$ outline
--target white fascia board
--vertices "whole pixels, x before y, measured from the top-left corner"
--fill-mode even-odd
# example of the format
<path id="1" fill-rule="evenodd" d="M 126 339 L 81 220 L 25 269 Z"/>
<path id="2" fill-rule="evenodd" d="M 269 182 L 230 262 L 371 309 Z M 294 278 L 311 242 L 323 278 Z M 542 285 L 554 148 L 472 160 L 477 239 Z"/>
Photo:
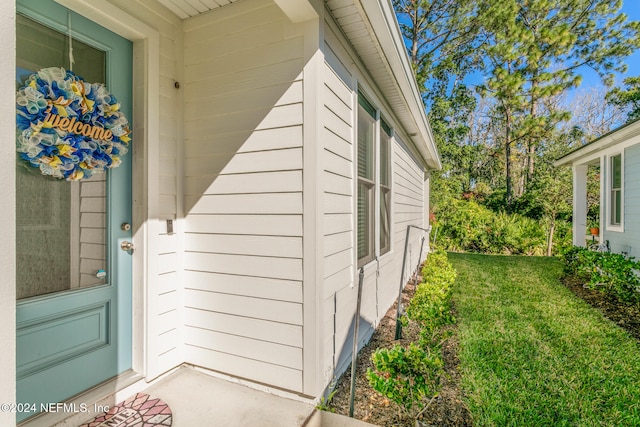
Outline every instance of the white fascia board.
<path id="1" fill-rule="evenodd" d="M 623 126 L 567 154 L 554 162 L 553 165 L 557 167 L 570 164 L 583 163 L 597 157 L 596 154 L 602 151 L 618 144 L 623 143 L 640 134 L 640 120 L 639 120 Z"/>
<path id="2" fill-rule="evenodd" d="M 359 3 L 365 12 L 377 39 L 382 49 L 381 56 L 387 63 L 395 78 L 395 83 L 406 104 L 409 111 L 414 118 L 417 129 L 417 135 L 409 135 L 426 165 L 431 169 L 441 169 L 442 166 L 426 114 L 424 105 L 413 73 L 393 7 L 389 0 L 363 0 Z"/>

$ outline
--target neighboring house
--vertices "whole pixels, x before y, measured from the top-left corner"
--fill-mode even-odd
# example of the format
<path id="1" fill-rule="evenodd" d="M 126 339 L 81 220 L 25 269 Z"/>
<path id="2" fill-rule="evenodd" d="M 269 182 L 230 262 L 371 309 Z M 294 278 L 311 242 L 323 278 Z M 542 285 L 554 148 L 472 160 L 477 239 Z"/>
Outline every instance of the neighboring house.
<path id="1" fill-rule="evenodd" d="M 571 165 L 573 170 L 573 245 L 584 246 L 592 239 L 587 235 L 587 176 L 589 166 L 599 168 L 600 230 L 599 240 L 603 245 L 607 245 L 611 251 L 636 257 L 640 255 L 640 121 L 633 121 L 569 153 L 556 161 L 555 166 Z"/>
<path id="2" fill-rule="evenodd" d="M 1 355 L 0 402 L 59 402 L 118 375 L 118 382 L 107 383 L 111 393 L 134 381 L 151 381 L 185 363 L 274 390 L 316 399 L 349 363 L 360 266 L 364 269 L 360 345 L 367 340 L 397 296 L 401 275 L 407 278 L 427 252 L 426 233 L 411 229 L 405 272 L 401 272 L 407 225 L 428 228 L 429 173 L 441 165 L 390 0 L 21 0 L 0 3 L 1 68 L 6 78 L 1 84 L 2 178 L 0 216 L 7 225 L 0 260 L 0 325 Z M 82 182 L 57 181 L 26 170 L 16 156 L 15 72 L 20 80 L 39 69 L 55 66 L 68 68 L 68 33 L 73 35 L 74 72 L 90 81 L 105 81 L 132 124 L 132 147 L 119 168 Z M 0 425 L 12 425 L 14 414 L 0 412 Z"/>

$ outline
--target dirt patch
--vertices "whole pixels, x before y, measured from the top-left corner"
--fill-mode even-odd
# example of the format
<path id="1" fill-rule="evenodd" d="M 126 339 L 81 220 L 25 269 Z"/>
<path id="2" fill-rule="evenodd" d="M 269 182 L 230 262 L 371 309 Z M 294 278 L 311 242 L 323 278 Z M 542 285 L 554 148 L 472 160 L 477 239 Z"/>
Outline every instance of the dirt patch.
<path id="1" fill-rule="evenodd" d="M 562 279 L 562 283 L 566 286 L 578 297 L 582 299 L 592 306 L 600 311 L 606 317 L 630 333 L 635 339 L 640 340 L 640 306 L 621 302 L 615 298 L 607 295 L 600 291 L 587 288 L 584 287 L 583 283 L 573 276 L 566 276 Z"/>
<path id="2" fill-rule="evenodd" d="M 362 349 L 358 356 L 356 376 L 356 388 L 354 404 L 354 417 L 372 424 L 387 427 L 414 427 L 413 422 L 403 417 L 401 408 L 378 393 L 369 386 L 366 376 L 367 369 L 372 368 L 371 355 L 379 347 L 389 348 L 396 344 L 407 346 L 412 342 L 418 342 L 419 331 L 414 323 L 403 329 L 402 339 L 395 340 L 396 320 L 396 303 L 382 320 L 366 347 Z M 445 376 L 442 380 L 442 388 L 438 396 L 431 403 L 421 419 L 429 425 L 460 427 L 472 426 L 470 413 L 464 404 L 460 382 L 459 363 L 457 355 L 458 348 L 457 329 L 454 324 L 447 327 L 451 336 L 443 345 L 443 356 Z M 351 374 L 350 367 L 338 382 L 329 406 L 337 413 L 349 416 Z M 406 286 L 402 296 L 403 304 L 405 308 L 415 291 L 415 285 L 412 281 Z"/>

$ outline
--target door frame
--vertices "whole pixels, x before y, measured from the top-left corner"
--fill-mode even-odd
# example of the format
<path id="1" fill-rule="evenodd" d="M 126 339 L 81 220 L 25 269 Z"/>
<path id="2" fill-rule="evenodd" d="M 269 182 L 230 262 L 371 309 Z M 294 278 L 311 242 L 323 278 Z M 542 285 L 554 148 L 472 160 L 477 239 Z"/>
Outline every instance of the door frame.
<path id="1" fill-rule="evenodd" d="M 86 2 L 82 0 L 53 0 L 61 5 L 108 29 L 133 43 L 133 88 L 132 99 L 133 103 L 132 156 L 132 238 L 136 249 L 133 253 L 132 284 L 132 336 L 133 340 L 132 369 L 146 377 L 153 377 L 157 375 L 153 360 L 149 357 L 153 352 L 149 347 L 150 341 L 146 337 L 153 336 L 156 325 L 152 322 L 146 322 L 153 294 L 148 291 L 148 278 L 157 276 L 159 268 L 157 257 L 151 257 L 147 248 L 157 247 L 159 223 L 153 218 L 159 218 L 159 181 L 160 161 L 158 145 L 151 142 L 160 140 L 160 99 L 159 86 L 160 64 L 160 36 L 159 32 L 117 7 L 107 2 Z"/>
<path id="2" fill-rule="evenodd" d="M 132 369 L 148 379 L 156 378 L 161 372 L 151 355 L 155 354 L 154 341 L 147 338 L 155 335 L 157 326 L 154 322 L 147 322 L 149 308 L 155 303 L 153 293 L 148 292 L 148 279 L 158 276 L 159 266 L 157 257 L 150 256 L 151 252 L 146 249 L 158 247 L 158 237 L 160 233 L 159 196 L 160 157 L 157 142 L 160 138 L 160 35 L 158 31 L 113 5 L 106 2 L 86 3 L 82 0 L 54 0 L 59 4 L 133 42 L 133 129 L 134 141 L 130 153 L 133 163 L 132 189 L 133 207 L 132 215 L 133 241 L 136 249 L 133 254 L 132 311 L 133 315 L 132 330 L 133 342 Z M 16 403 L 16 350 L 15 215 L 15 144 L 0 144 L 0 198 L 4 201 L 0 205 L 0 219 L 11 227 L 3 235 L 3 249 L 0 253 L 0 341 L 5 349 L 0 355 L 0 362 L 4 368 L 0 383 L 0 403 Z M 0 37 L 3 41 L 0 45 L 0 70 L 11 77 L 15 72 L 15 22 L 16 6 L 14 1 L 0 2 Z M 12 103 L 0 104 L 0 138 L 4 141 L 15 140 L 15 108 Z M 15 79 L 0 80 L 0 98 L 15 99 Z M 15 422 L 15 413 L 8 411 L 0 411 L 0 424 L 12 426 Z"/>

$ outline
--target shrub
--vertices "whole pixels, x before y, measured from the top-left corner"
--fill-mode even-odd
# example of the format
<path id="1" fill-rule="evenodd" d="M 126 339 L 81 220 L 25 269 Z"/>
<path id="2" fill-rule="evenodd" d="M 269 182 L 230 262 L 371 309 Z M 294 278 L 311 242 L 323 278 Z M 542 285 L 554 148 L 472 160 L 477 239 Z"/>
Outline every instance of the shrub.
<path id="1" fill-rule="evenodd" d="M 420 340 L 418 344 L 412 343 L 407 347 L 397 345 L 389 349 L 377 349 L 372 356 L 374 368 L 367 371 L 367 377 L 371 386 L 378 392 L 400 405 L 408 416 L 416 420 L 427 407 L 425 397 L 434 398 L 438 393 L 440 379 L 444 373 L 440 344 L 437 339 L 443 326 L 455 322 L 451 312 L 451 288 L 456 278 L 456 271 L 448 261 L 446 252 L 439 250 L 429 255 L 422 269 L 423 282 L 419 284 L 414 295 L 407 308 L 407 314 L 402 319 L 405 324 L 409 321 L 415 321 L 420 329 Z"/>
<path id="2" fill-rule="evenodd" d="M 479 204 L 473 200 L 460 200 L 450 199 L 437 207 L 435 214 L 438 219 L 437 228 L 437 240 L 445 250 L 501 254 L 542 255 L 546 253 L 547 240 L 550 224 L 542 220 L 535 220 L 516 213 L 510 214 L 503 211 L 497 213 Z M 570 234 L 565 222 L 556 220 L 556 230 L 552 246 L 557 250 L 567 247 L 570 242 Z"/>
<path id="3" fill-rule="evenodd" d="M 426 346 L 432 345 L 437 332 L 441 327 L 454 322 L 455 320 L 451 313 L 451 289 L 456 277 L 456 271 L 449 262 L 445 251 L 436 251 L 429 255 L 422 270 L 423 282 L 419 284 L 414 295 L 407 308 L 407 318 L 418 323 L 422 340 L 421 345 Z"/>
<path id="4" fill-rule="evenodd" d="M 633 257 L 627 257 L 621 254 L 596 252 L 580 247 L 573 247 L 564 254 L 565 265 L 565 273 L 574 276 L 584 281 L 587 287 L 600 290 L 625 302 L 640 303 L 640 279 L 637 273 L 640 268 L 640 263 L 635 261 Z"/>
<path id="5" fill-rule="evenodd" d="M 424 350 L 412 342 L 408 348 L 396 345 L 390 349 L 377 349 L 372 356 L 374 369 L 368 368 L 367 377 L 371 386 L 377 391 L 402 407 L 407 415 L 413 419 L 417 418 L 425 407 L 424 398 L 436 396 L 439 386 L 439 379 L 443 372 L 443 363 L 441 357 Z"/>

